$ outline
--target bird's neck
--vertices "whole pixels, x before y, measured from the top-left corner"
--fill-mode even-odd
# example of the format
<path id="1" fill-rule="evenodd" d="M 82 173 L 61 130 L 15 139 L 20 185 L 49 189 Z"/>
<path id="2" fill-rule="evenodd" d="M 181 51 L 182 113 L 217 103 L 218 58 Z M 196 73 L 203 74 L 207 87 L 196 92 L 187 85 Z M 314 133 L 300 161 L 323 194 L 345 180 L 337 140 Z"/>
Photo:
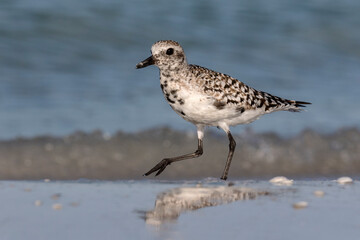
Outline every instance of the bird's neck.
<path id="1" fill-rule="evenodd" d="M 188 72 L 188 65 L 183 65 L 185 66 L 181 66 L 175 67 L 175 68 L 171 66 L 167 67 L 159 67 L 160 71 L 160 78 L 162 82 L 167 80 L 168 81 L 180 81 L 185 78 Z"/>

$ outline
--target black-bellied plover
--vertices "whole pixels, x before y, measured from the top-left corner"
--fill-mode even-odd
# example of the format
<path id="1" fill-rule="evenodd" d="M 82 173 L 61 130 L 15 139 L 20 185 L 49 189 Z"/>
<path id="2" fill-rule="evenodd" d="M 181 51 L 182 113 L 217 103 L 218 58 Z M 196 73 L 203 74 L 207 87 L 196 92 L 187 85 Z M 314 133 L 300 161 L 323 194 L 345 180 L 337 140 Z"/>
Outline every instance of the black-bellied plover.
<path id="1" fill-rule="evenodd" d="M 162 173 L 167 166 L 174 162 L 198 157 L 203 154 L 203 140 L 205 126 L 214 126 L 220 128 L 226 132 L 230 143 L 228 156 L 221 179 L 226 180 L 234 152 L 236 143 L 228 127 L 236 125 L 249 123 L 259 118 L 261 115 L 277 111 L 289 111 L 296 112 L 301 111 L 301 107 L 310 103 L 301 101 L 289 100 L 274 96 L 262 91 L 258 91 L 246 85 L 242 82 L 225 74 L 221 73 L 196 65 L 188 64 L 183 50 L 179 43 L 171 40 L 164 40 L 154 43 L 151 49 L 152 55 L 148 58 L 136 65 L 136 68 L 142 68 L 152 65 L 156 65 L 160 70 L 160 85 L 166 99 L 174 111 L 184 119 L 191 122 L 197 127 L 198 145 L 197 150 L 193 153 L 171 158 L 166 158 L 161 161 L 144 175 L 148 175 L 156 171 L 156 175 Z"/>

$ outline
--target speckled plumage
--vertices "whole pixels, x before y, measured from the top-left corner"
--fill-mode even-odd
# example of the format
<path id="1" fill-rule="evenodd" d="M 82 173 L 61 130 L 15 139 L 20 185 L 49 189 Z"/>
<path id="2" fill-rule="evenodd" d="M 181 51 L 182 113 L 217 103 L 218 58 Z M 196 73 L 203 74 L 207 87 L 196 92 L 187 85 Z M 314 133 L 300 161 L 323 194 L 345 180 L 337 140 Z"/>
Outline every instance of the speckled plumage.
<path id="1" fill-rule="evenodd" d="M 235 142 L 231 135 L 229 127 L 236 125 L 249 123 L 255 120 L 264 114 L 282 110 L 297 112 L 305 105 L 310 103 L 284 99 L 261 91 L 253 89 L 242 82 L 228 75 L 211 70 L 200 66 L 188 64 L 183 50 L 179 43 L 171 40 L 157 41 L 151 48 L 152 56 L 137 65 L 137 69 L 154 64 L 160 69 L 160 85 L 166 99 L 175 112 L 179 114 L 184 119 L 191 122 L 197 126 L 199 143 L 198 148 L 202 152 L 202 146 L 203 130 L 205 126 L 215 126 L 224 130 L 228 135 L 231 144 L 227 162 L 222 179 L 226 179 L 232 156 L 231 152 L 235 146 Z M 164 166 L 157 167 L 158 174 L 162 172 L 172 161 Z M 152 169 L 146 175 L 153 173 Z M 187 154 L 185 159 L 190 158 Z"/>

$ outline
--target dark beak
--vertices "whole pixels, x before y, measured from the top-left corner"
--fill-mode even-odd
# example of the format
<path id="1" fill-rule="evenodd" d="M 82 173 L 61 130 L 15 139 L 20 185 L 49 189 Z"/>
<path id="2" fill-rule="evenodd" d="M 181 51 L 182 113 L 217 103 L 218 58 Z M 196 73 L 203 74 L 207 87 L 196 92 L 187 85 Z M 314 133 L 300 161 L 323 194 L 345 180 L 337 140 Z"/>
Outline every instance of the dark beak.
<path id="1" fill-rule="evenodd" d="M 142 61 L 136 65 L 136 69 L 143 68 L 154 64 L 155 62 L 152 55 L 151 57 L 150 55 L 150 57 Z"/>

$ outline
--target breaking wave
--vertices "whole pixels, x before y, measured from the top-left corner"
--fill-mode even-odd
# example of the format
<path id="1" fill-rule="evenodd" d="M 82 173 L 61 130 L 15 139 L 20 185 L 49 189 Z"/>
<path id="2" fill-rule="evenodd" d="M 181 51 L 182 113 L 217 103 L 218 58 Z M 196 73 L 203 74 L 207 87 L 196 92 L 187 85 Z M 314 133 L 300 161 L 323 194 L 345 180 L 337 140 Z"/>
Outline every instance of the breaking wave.
<path id="1" fill-rule="evenodd" d="M 11 140 L 0 141 L 0 173 L 1 179 L 40 179 L 44 178 L 59 179 L 77 179 L 81 178 L 98 179 L 143 179 L 142 175 L 163 158 L 189 153 L 195 150 L 197 142 L 196 134 L 192 132 L 182 132 L 168 128 L 157 128 L 135 133 L 119 132 L 112 136 L 105 135 L 100 131 L 95 131 L 91 133 L 79 132 L 63 137 L 56 137 L 46 136 L 31 138 L 19 138 Z M 346 128 L 327 135 L 313 130 L 306 130 L 293 137 L 282 137 L 274 133 L 255 133 L 250 130 L 234 136 L 237 143 L 237 147 L 229 174 L 229 178 L 258 178 L 281 175 L 304 177 L 316 177 L 340 175 L 356 175 L 360 173 L 360 131 L 356 128 Z M 207 177 L 220 177 L 225 163 L 228 149 L 228 141 L 225 134 L 210 131 L 205 134 L 204 143 L 204 155 L 199 158 L 171 164 L 157 179 L 191 179 Z"/>

